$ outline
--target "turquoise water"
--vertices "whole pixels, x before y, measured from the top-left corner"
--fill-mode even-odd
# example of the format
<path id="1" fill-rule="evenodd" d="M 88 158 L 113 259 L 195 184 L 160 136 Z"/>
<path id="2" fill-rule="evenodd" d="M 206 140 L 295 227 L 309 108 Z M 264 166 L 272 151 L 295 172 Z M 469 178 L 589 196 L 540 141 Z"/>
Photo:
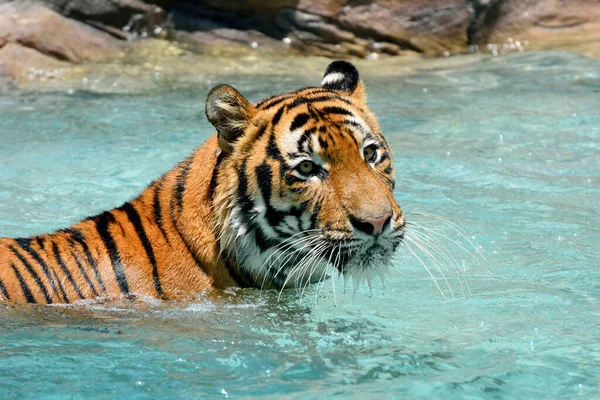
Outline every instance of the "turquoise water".
<path id="1" fill-rule="evenodd" d="M 446 68 L 410 73 L 369 74 L 369 69 L 361 71 L 368 88 L 371 108 L 377 113 L 395 155 L 398 200 L 418 227 L 406 236 L 413 239 L 398 257 L 383 284 L 375 283 L 371 297 L 367 286 L 341 293 L 342 281 L 336 281 L 335 297 L 331 279 L 300 297 L 293 293 L 247 290 L 207 296 L 188 302 L 166 303 L 149 300 L 95 303 L 50 307 L 0 306 L 0 398 L 303 398 L 466 398 L 600 398 L 600 61 L 563 53 L 528 53 L 502 58 L 485 58 L 459 68 Z M 0 236 L 26 236 L 57 229 L 128 200 L 213 133 L 202 112 L 209 82 L 184 87 L 162 87 L 142 95 L 98 94 L 82 91 L 41 93 L 5 91 L 0 97 Z M 316 60 L 314 71 L 298 77 L 249 76 L 226 80 L 255 101 L 272 93 L 318 82 L 327 60 Z M 466 239 L 438 219 L 420 213 L 443 216 L 465 233 Z M 417 241 L 430 240 L 423 251 Z"/>

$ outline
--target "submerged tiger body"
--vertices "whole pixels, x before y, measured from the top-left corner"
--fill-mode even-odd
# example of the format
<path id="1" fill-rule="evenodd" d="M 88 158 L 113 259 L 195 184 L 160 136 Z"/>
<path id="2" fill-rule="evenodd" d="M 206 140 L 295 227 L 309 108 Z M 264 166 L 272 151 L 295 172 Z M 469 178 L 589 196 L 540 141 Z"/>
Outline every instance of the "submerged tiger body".
<path id="1" fill-rule="evenodd" d="M 272 97 L 252 105 L 232 87 L 225 85 L 216 86 L 208 95 L 205 113 L 218 132 L 185 160 L 150 185 L 139 197 L 117 208 L 53 233 L 30 238 L 0 239 L 0 299 L 36 303 L 67 303 L 81 299 L 127 295 L 145 295 L 168 299 L 212 289 L 235 287 L 280 288 L 305 285 L 325 279 L 328 266 L 355 277 L 368 279 L 383 273 L 403 235 L 405 222 L 402 212 L 393 198 L 394 172 L 390 150 L 381 133 L 374 115 L 367 109 L 363 86 L 353 65 L 338 60 L 328 66 L 320 87 L 308 88 Z"/>

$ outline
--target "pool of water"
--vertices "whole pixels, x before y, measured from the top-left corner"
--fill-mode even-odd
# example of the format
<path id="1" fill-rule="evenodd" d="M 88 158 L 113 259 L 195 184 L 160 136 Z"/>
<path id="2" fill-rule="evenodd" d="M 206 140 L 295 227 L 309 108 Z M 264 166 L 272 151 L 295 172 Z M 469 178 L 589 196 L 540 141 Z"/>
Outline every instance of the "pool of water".
<path id="1" fill-rule="evenodd" d="M 0 304 L 0 398 L 281 398 L 399 398 L 592 398 L 600 394 L 600 61 L 564 53 L 523 53 L 503 58 L 480 58 L 460 66 L 437 67 L 408 73 L 400 64 L 386 63 L 384 73 L 374 63 L 360 70 L 368 88 L 369 100 L 393 149 L 397 174 L 396 198 L 416 225 L 384 282 L 342 293 L 343 281 L 331 280 L 302 294 L 249 290 L 203 295 L 189 302 L 160 302 L 149 299 L 79 304 L 74 306 L 30 307 Z M 120 205 L 189 153 L 213 132 L 203 113 L 205 95 L 214 83 L 214 77 L 184 85 L 163 85 L 143 94 L 96 92 L 77 86 L 69 90 L 33 91 L 5 90 L 0 97 L 0 236 L 27 236 L 65 227 L 89 215 Z M 318 82 L 327 60 L 315 59 L 305 73 L 229 76 L 225 79 L 252 100 Z"/>

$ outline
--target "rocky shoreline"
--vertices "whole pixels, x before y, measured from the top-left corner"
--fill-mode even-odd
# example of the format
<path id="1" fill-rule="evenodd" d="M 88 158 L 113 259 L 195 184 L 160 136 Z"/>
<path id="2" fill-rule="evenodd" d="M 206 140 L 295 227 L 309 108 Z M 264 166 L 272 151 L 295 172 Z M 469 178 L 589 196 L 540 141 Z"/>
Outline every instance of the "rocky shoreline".
<path id="1" fill-rule="evenodd" d="M 199 55 L 216 58 L 229 57 L 245 59 L 292 57 L 303 55 L 374 60 L 392 57 L 446 57 L 475 52 L 496 55 L 527 50 L 556 49 L 571 51 L 600 58 L 600 2 L 596 0 L 363 0 L 275 0 L 271 1 L 245 0 L 220 1 L 162 0 L 0 0 L 0 75 L 13 83 L 39 73 L 46 77 L 73 70 L 82 65 L 97 64 L 152 64 L 152 57 L 179 58 L 186 55 Z"/>

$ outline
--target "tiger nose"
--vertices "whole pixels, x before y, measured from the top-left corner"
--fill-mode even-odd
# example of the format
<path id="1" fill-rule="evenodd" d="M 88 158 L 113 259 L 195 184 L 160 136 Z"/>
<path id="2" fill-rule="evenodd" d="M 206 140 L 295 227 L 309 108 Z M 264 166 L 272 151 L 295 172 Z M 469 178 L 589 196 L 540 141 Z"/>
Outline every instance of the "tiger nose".
<path id="1" fill-rule="evenodd" d="M 375 217 L 357 218 L 353 216 L 350 216 L 350 221 L 352 225 L 355 229 L 364 233 L 372 235 L 376 235 L 381 234 L 386 227 L 390 225 L 392 213 L 391 212 L 387 212 L 380 216 Z"/>

